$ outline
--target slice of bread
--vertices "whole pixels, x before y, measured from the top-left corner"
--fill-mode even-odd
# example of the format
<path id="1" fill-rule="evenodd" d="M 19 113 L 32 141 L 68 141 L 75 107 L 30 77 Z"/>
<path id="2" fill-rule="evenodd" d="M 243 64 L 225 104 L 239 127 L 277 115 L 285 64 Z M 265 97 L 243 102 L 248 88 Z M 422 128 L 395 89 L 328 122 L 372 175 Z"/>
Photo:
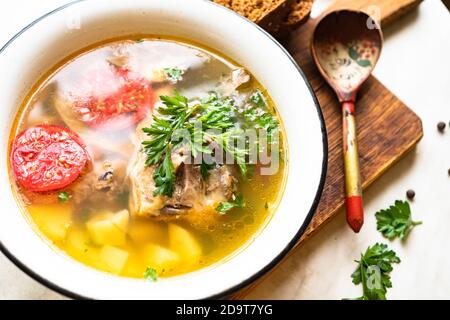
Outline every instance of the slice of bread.
<path id="1" fill-rule="evenodd" d="M 277 34 L 284 20 L 288 15 L 293 4 L 294 4 L 295 0 L 212 0 L 215 2 L 229 8 L 259 25 L 271 34 Z"/>
<path id="2" fill-rule="evenodd" d="M 284 21 L 284 25 L 288 26 L 286 27 L 294 28 L 298 26 L 304 22 L 308 19 L 312 8 L 313 2 L 313 0 L 295 0 L 291 7 L 291 8 L 290 12 Z"/>
<path id="3" fill-rule="evenodd" d="M 273 35 L 280 38 L 285 36 L 291 29 L 298 26 L 308 18 L 312 6 L 313 0 L 212 0 L 215 2 L 235 11 L 245 17 L 256 23 Z"/>

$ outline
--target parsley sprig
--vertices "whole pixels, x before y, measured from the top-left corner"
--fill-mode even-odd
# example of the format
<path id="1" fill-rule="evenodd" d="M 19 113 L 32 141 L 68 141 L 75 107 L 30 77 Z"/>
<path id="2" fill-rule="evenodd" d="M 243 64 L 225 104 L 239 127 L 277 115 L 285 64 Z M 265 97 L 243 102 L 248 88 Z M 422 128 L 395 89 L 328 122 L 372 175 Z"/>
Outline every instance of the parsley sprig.
<path id="1" fill-rule="evenodd" d="M 160 96 L 163 105 L 158 108 L 158 114 L 153 116 L 152 126 L 142 129 L 151 138 L 142 142 L 147 157 L 146 166 L 157 165 L 153 175 L 156 187 L 153 193 L 155 197 L 159 195 L 172 196 L 175 188 L 175 177 L 174 168 L 171 158 L 171 151 L 184 145 L 188 148 L 194 158 L 201 153 L 208 154 L 213 153 L 208 145 L 214 142 L 234 158 L 244 176 L 247 172 L 246 158 L 249 151 L 248 145 L 244 144 L 244 148 L 234 145 L 234 141 L 241 138 L 243 131 L 237 124 L 234 103 L 232 99 L 213 93 L 208 97 L 190 106 L 187 98 L 175 92 L 174 96 Z M 190 136 L 187 142 L 185 139 L 177 139 L 177 130 L 187 132 Z M 208 168 L 204 165 L 202 176 L 207 176 L 204 170 Z"/>
<path id="2" fill-rule="evenodd" d="M 180 95 L 176 92 L 173 97 L 165 96 L 159 97 L 164 104 L 158 108 L 158 112 L 161 116 L 154 115 L 152 124 L 150 128 L 146 127 L 142 129 L 151 139 L 142 142 L 147 158 L 145 164 L 148 166 L 158 164 L 153 174 L 153 178 L 155 182 L 155 189 L 152 195 L 166 195 L 171 197 L 174 191 L 175 178 L 174 167 L 171 158 L 171 145 L 172 137 L 175 131 L 184 124 L 184 123 L 196 109 L 190 108 L 188 104 L 187 98 Z"/>
<path id="3" fill-rule="evenodd" d="M 358 266 L 351 276 L 352 280 L 355 285 L 362 284 L 363 288 L 363 296 L 357 299 L 364 300 L 386 300 L 387 287 L 391 289 L 392 285 L 389 274 L 393 269 L 392 263 L 400 263 L 400 259 L 394 251 L 388 249 L 387 245 L 376 243 L 376 244 L 368 248 L 364 254 L 361 254 L 360 260 L 355 260 Z"/>
<path id="4" fill-rule="evenodd" d="M 377 220 L 377 230 L 381 232 L 383 236 L 389 239 L 394 239 L 397 237 L 403 240 L 407 237 L 409 233 L 414 226 L 422 224 L 422 222 L 418 221 L 417 222 L 412 220 L 410 207 L 408 201 L 403 201 L 397 200 L 394 205 L 391 206 L 387 209 L 378 211 L 375 215 Z"/>

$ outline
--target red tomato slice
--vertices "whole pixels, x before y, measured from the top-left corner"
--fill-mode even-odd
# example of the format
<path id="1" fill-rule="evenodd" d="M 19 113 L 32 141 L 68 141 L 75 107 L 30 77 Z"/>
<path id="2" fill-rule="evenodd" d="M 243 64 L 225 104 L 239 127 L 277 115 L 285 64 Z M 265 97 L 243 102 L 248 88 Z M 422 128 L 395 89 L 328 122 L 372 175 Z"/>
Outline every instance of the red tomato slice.
<path id="1" fill-rule="evenodd" d="M 61 189 L 72 183 L 81 173 L 89 159 L 89 156 L 81 139 L 77 134 L 64 127 L 49 125 L 42 125 L 29 128 L 20 134 L 15 140 L 12 147 L 11 159 L 13 168 L 17 181 L 24 187 L 32 191 L 40 192 Z"/>
<path id="2" fill-rule="evenodd" d="M 80 86 L 81 92 L 86 92 L 86 88 L 90 89 L 88 94 L 75 95 L 74 107 L 83 122 L 94 128 L 110 131 L 123 129 L 132 126 L 144 118 L 153 105 L 153 94 L 150 82 L 144 78 L 132 77 L 126 70 L 121 72 L 112 70 L 110 71 L 99 71 L 88 74 L 86 82 Z"/>

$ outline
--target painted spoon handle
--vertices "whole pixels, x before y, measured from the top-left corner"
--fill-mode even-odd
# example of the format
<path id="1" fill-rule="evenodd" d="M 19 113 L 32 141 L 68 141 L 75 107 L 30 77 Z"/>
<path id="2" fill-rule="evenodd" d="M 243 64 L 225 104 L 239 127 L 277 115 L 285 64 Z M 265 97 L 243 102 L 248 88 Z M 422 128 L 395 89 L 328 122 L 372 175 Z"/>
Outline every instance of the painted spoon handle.
<path id="1" fill-rule="evenodd" d="M 342 103 L 343 119 L 343 148 L 345 172 L 346 205 L 346 213 L 347 221 L 351 228 L 357 233 L 361 229 L 364 219 L 361 185 L 357 140 L 356 135 L 355 104 L 351 101 L 347 101 Z"/>

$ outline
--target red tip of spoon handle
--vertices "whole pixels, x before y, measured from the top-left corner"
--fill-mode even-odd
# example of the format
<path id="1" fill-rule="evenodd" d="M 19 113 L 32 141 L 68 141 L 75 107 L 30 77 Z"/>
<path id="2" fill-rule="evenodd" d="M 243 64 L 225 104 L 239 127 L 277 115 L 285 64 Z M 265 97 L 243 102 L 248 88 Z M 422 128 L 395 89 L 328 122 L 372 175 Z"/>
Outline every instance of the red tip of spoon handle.
<path id="1" fill-rule="evenodd" d="M 364 215 L 362 197 L 360 196 L 351 196 L 346 198 L 346 209 L 347 221 L 348 223 L 355 233 L 359 232 L 363 224 L 364 220 Z"/>

